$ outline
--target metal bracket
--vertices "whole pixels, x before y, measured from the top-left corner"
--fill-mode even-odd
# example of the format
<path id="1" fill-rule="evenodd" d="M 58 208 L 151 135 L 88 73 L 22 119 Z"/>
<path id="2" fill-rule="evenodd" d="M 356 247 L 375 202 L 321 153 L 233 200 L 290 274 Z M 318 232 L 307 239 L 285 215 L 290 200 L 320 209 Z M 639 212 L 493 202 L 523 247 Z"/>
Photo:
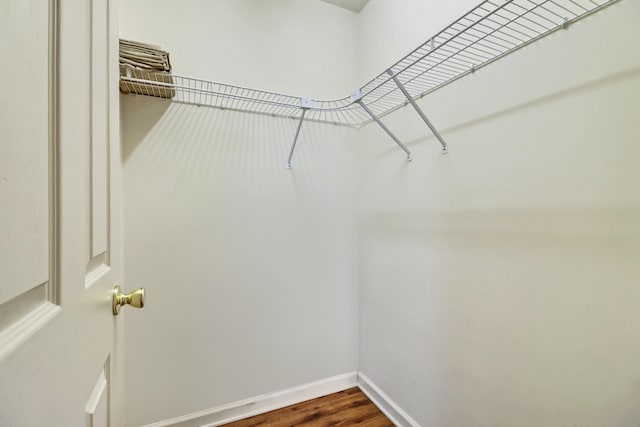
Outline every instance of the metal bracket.
<path id="1" fill-rule="evenodd" d="M 401 83 L 391 69 L 387 69 L 387 74 L 391 76 L 392 79 L 410 103 L 442 145 L 442 154 L 446 154 L 448 151 L 447 145 L 446 143 L 437 130 L 432 124 L 411 96 L 406 89 Z"/>
<path id="2" fill-rule="evenodd" d="M 362 93 L 360 89 L 354 92 L 351 98 L 353 102 L 358 103 L 367 113 L 396 143 L 407 155 L 407 160 L 408 162 L 412 161 L 412 156 L 410 151 L 406 147 L 390 130 L 369 108 L 362 100 Z"/>
<path id="3" fill-rule="evenodd" d="M 362 98 L 363 97 L 362 90 L 360 89 L 358 89 L 354 91 L 351 96 L 351 101 L 355 103 L 359 102 Z"/>
<path id="4" fill-rule="evenodd" d="M 305 115 L 308 110 L 313 108 L 315 103 L 312 99 L 308 98 L 300 98 L 300 108 L 302 109 L 302 113 L 300 117 L 297 129 L 295 134 L 293 143 L 290 152 L 287 164 L 287 169 L 292 169 L 292 163 L 291 163 L 296 144 L 299 136 L 303 121 L 304 121 Z"/>

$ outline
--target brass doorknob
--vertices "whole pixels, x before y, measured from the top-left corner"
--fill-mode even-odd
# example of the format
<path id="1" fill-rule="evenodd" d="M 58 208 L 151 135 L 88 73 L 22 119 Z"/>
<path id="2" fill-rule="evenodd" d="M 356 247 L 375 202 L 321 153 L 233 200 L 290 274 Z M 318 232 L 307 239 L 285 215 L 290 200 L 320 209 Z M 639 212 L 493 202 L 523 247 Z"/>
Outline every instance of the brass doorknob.
<path id="1" fill-rule="evenodd" d="M 130 305 L 137 308 L 144 308 L 144 298 L 145 292 L 144 288 L 140 288 L 128 294 L 123 294 L 119 285 L 115 285 L 113 290 L 112 299 L 112 310 L 114 315 L 118 315 L 122 306 L 126 305 Z"/>

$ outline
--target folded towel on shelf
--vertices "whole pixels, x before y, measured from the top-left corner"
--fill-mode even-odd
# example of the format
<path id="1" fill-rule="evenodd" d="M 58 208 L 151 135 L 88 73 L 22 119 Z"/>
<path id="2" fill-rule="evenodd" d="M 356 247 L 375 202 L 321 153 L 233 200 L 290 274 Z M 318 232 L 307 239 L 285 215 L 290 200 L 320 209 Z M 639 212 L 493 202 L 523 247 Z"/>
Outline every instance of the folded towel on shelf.
<path id="1" fill-rule="evenodd" d="M 120 90 L 124 93 L 132 93 L 171 99 L 175 96 L 174 82 L 171 73 L 171 65 L 168 52 L 162 50 L 159 46 L 127 40 L 120 39 L 120 51 L 119 55 L 120 75 L 126 79 L 120 79 Z M 144 82 L 138 81 L 134 82 L 128 79 L 144 80 Z"/>

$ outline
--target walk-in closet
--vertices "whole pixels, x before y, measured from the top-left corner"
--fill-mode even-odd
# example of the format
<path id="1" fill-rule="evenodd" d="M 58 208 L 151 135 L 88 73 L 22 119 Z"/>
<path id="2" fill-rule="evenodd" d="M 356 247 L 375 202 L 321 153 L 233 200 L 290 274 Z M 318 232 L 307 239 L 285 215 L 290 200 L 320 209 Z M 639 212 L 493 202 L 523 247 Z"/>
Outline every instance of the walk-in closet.
<path id="1" fill-rule="evenodd" d="M 1 57 L 6 75 L 1 103 L 0 216 L 0 426 L 177 427 L 247 426 L 568 427 L 632 427 L 640 424 L 640 3 L 635 0 L 130 0 L 5 0 L 0 10 Z"/>

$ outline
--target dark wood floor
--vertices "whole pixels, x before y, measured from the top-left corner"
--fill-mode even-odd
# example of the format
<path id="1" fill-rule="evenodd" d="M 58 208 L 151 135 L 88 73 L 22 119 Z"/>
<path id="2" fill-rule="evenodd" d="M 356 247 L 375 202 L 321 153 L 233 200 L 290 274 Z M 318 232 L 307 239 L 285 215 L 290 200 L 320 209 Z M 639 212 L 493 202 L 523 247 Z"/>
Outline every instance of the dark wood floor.
<path id="1" fill-rule="evenodd" d="M 341 392 L 293 405 L 274 411 L 224 425 L 228 427 L 251 427 L 255 426 L 272 427 L 310 426 L 319 427 L 359 426 L 366 427 L 394 427 L 393 423 L 356 387 Z"/>

